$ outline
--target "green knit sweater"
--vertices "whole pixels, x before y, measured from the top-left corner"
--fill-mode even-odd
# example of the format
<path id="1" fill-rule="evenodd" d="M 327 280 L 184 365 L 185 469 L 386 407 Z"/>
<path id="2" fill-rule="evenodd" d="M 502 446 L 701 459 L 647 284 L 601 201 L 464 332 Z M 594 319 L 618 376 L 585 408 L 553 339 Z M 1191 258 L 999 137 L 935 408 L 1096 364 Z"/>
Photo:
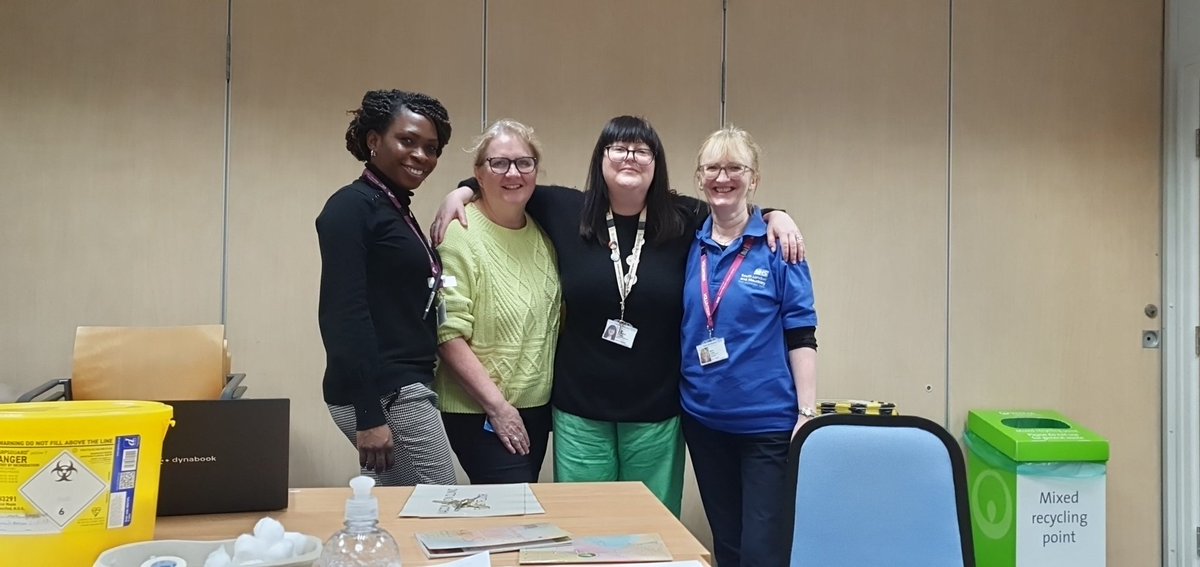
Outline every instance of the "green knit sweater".
<path id="1" fill-rule="evenodd" d="M 446 275 L 456 278 L 457 286 L 445 290 L 447 320 L 438 330 L 439 344 L 461 337 L 466 341 L 507 400 L 516 408 L 537 407 L 549 403 L 561 308 L 561 291 L 553 247 L 540 227 L 527 216 L 525 228 L 515 230 L 496 225 L 472 204 L 466 208 L 470 229 L 464 229 L 457 223 L 452 223 L 439 250 Z M 434 384 L 443 413 L 484 413 L 483 409 L 465 390 L 447 363 L 439 363 Z"/>

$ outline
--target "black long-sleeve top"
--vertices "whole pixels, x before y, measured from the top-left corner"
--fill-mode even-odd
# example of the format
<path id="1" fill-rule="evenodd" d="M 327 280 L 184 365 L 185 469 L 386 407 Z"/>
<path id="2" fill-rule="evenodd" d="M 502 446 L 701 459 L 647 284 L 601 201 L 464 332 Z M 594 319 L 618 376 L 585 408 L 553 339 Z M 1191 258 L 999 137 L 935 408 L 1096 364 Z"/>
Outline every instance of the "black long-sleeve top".
<path id="1" fill-rule="evenodd" d="M 316 221 L 322 264 L 318 317 L 327 359 L 323 382 L 323 397 L 328 404 L 354 406 L 359 431 L 386 424 L 380 397 L 411 383 L 432 381 L 437 349 L 436 334 L 436 307 L 426 311 L 432 269 L 418 227 L 416 233 L 390 199 L 361 178 L 332 194 Z M 397 187 L 376 169 L 372 171 L 387 184 L 402 206 L 407 209 L 412 192 Z"/>
<path id="2" fill-rule="evenodd" d="M 538 186 L 526 209 L 543 228 L 556 248 L 565 306 L 565 318 L 557 345 L 552 403 L 560 410 L 589 419 L 623 422 L 657 422 L 679 415 L 680 349 L 680 328 L 682 317 L 682 293 L 687 255 L 697 229 L 709 210 L 699 200 L 678 196 L 675 203 L 689 219 L 689 226 L 681 237 L 658 243 L 647 240 L 642 251 L 636 283 L 626 300 L 625 320 L 639 330 L 631 349 L 601 339 L 607 320 L 620 318 L 620 301 L 609 248 L 596 239 L 584 240 L 579 233 L 583 194 L 576 190 L 554 186 Z M 614 215 L 624 270 L 635 239 L 638 217 Z"/>

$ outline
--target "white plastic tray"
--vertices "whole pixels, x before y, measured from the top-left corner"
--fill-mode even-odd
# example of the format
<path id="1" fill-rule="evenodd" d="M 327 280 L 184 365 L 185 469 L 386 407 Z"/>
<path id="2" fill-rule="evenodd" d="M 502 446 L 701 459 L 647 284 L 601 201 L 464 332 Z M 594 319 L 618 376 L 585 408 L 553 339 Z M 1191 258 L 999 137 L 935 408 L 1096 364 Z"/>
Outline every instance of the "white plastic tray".
<path id="1" fill-rule="evenodd" d="M 235 539 L 223 540 L 201 541 L 189 540 L 161 540 L 132 543 L 110 549 L 101 554 L 92 567 L 139 567 L 151 557 L 164 556 L 177 556 L 187 561 L 188 567 L 202 567 L 208 555 L 220 546 L 225 546 L 226 551 L 232 556 Z M 280 562 L 264 563 L 259 567 L 310 567 L 320 556 L 323 544 L 321 540 L 313 536 L 305 535 L 306 543 L 304 552 L 293 558 Z"/>

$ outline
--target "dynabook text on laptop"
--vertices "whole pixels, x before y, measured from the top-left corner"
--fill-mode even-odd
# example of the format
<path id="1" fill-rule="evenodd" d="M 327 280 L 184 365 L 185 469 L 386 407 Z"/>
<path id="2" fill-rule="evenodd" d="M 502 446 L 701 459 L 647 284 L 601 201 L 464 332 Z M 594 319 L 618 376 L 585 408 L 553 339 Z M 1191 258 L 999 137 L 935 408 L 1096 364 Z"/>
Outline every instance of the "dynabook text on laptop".
<path id="1" fill-rule="evenodd" d="M 219 400 L 163 401 L 173 407 L 175 425 L 168 432 L 164 441 L 157 514 L 161 516 L 279 510 L 287 507 L 290 413 L 290 399 L 236 399 Z"/>

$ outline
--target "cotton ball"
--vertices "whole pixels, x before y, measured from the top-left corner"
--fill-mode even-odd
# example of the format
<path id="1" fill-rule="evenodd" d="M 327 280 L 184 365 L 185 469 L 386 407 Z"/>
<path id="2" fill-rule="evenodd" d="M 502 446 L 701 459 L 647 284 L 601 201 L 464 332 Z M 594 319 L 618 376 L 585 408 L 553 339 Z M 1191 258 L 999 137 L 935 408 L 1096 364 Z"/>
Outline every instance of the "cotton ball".
<path id="1" fill-rule="evenodd" d="M 204 567 L 230 567 L 232 564 L 232 559 L 231 557 L 223 546 L 220 546 L 208 555 L 205 561 Z"/>
<path id="2" fill-rule="evenodd" d="M 307 551 L 308 539 L 305 535 L 297 532 L 285 532 L 283 539 L 292 543 L 292 555 L 296 556 L 304 554 Z"/>
<path id="3" fill-rule="evenodd" d="M 271 543 L 277 542 L 283 538 L 285 531 L 283 525 L 275 519 L 268 517 L 264 517 L 258 521 L 254 527 L 253 532 L 254 536 L 266 542 Z"/>
<path id="4" fill-rule="evenodd" d="M 251 549 L 254 545 L 254 536 L 249 534 L 241 534 L 236 539 L 234 543 L 234 554 L 237 555 Z"/>
<path id="5" fill-rule="evenodd" d="M 235 560 L 240 557 L 245 558 L 255 558 L 260 557 L 267 547 L 262 541 L 250 534 L 242 534 L 237 537 L 234 544 L 234 554 Z"/>
<path id="6" fill-rule="evenodd" d="M 263 559 L 269 562 L 275 562 L 291 558 L 293 554 L 293 544 L 285 538 L 272 544 L 263 555 Z"/>

